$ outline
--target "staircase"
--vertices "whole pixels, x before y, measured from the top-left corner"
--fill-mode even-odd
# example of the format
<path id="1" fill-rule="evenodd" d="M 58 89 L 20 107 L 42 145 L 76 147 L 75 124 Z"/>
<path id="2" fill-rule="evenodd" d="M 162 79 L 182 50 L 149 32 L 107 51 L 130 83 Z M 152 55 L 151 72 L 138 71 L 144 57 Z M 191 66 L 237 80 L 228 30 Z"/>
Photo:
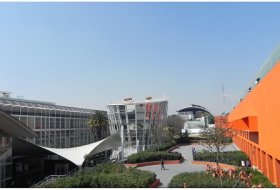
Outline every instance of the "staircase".
<path id="1" fill-rule="evenodd" d="M 72 176 L 79 171 L 79 167 L 76 167 L 76 168 L 67 173 L 68 174 L 62 175 L 50 175 L 45 178 L 34 185 L 31 187 L 35 187 L 35 188 L 41 185 L 46 184 L 47 184 L 56 180 L 57 179 L 65 177 L 70 177 Z"/>

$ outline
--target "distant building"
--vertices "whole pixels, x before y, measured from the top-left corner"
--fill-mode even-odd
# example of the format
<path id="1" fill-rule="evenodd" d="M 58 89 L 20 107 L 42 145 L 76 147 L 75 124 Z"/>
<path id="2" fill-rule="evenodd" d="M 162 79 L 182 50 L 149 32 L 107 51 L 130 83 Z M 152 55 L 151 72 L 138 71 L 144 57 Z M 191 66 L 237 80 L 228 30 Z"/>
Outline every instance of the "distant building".
<path id="1" fill-rule="evenodd" d="M 201 131 L 204 127 L 213 127 L 213 123 L 210 124 L 209 122 L 209 118 L 214 116 L 210 113 L 210 111 L 203 107 L 198 105 L 193 104 L 189 107 L 188 107 L 181 109 L 177 111 L 179 116 L 185 121 L 184 126 L 183 130 L 182 128 L 182 133 L 183 133 L 187 132 L 189 136 L 194 137 L 196 137 L 200 135 Z"/>
<path id="2" fill-rule="evenodd" d="M 123 125 L 125 146 L 124 156 L 126 157 L 131 154 L 140 151 L 145 150 L 154 146 L 154 136 L 153 131 L 158 127 L 163 124 L 163 120 L 167 117 L 168 105 L 167 100 L 158 100 L 147 97 L 145 101 L 136 102 L 131 99 L 133 98 L 126 98 L 123 102 L 117 103 L 111 103 L 107 105 L 108 115 L 110 123 L 110 129 L 111 133 L 120 132 Z M 119 148 L 118 152 L 122 151 Z"/>

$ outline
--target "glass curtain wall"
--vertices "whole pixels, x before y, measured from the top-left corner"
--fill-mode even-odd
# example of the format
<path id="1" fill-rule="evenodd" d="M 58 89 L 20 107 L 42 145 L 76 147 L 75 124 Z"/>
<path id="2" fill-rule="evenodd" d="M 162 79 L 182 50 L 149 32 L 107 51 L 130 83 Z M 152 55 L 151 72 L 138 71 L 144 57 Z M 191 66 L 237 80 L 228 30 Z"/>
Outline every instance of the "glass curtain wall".
<path id="1" fill-rule="evenodd" d="M 19 120 L 36 132 L 37 137 L 32 139 L 26 139 L 29 141 L 37 145 L 54 148 L 66 148 L 79 146 L 91 143 L 97 141 L 96 135 L 92 134 L 91 130 L 87 124 L 89 118 L 91 114 L 95 112 L 95 110 L 76 108 L 63 106 L 59 106 L 52 103 L 47 103 L 34 101 L 28 101 L 13 99 L 4 99 L 0 99 L 0 109 L 11 115 Z"/>
<path id="2" fill-rule="evenodd" d="M 0 188 L 6 187 L 7 185 L 8 187 L 11 182 L 12 176 L 12 147 L 11 142 L 12 144 L 12 138 L 10 137 L 0 137 Z"/>
<path id="3" fill-rule="evenodd" d="M 158 126 L 162 125 L 164 119 L 167 115 L 167 106 L 168 104 L 166 100 L 162 101 L 147 101 L 142 103 L 132 102 L 127 102 L 120 104 L 111 104 L 107 105 L 108 115 L 111 133 L 119 132 L 122 125 L 124 129 L 125 151 L 125 155 L 127 155 L 147 149 L 153 147 L 154 143 L 154 132 Z"/>

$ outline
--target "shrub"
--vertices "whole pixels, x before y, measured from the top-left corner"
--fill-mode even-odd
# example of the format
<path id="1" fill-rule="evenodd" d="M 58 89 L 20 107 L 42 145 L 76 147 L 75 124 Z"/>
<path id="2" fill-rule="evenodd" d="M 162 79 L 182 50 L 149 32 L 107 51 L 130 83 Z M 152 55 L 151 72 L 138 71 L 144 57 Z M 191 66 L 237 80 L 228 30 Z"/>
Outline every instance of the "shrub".
<path id="1" fill-rule="evenodd" d="M 233 142 L 232 138 L 228 137 L 226 139 L 226 143 L 232 143 Z"/>
<path id="2" fill-rule="evenodd" d="M 135 171 L 130 171 L 130 173 L 125 172 L 123 173 L 116 173 L 106 174 L 102 173 L 98 175 L 95 175 L 92 179 L 90 187 L 97 188 L 108 188 L 112 187 L 117 188 L 142 188 L 147 187 L 155 181 L 155 174 L 145 171 L 133 170 Z"/>
<path id="3" fill-rule="evenodd" d="M 234 172 L 234 176 L 225 171 L 221 173 L 220 172 L 216 173 L 218 175 L 212 175 L 218 170 L 216 170 L 205 172 L 184 173 L 174 176 L 171 180 L 168 186 L 169 187 L 173 187 L 180 188 L 184 187 L 184 183 L 188 186 L 186 187 L 195 188 L 212 188 L 217 187 L 215 188 L 222 187 L 230 188 L 233 187 L 237 188 L 240 187 L 256 187 L 260 185 L 263 187 L 268 188 L 275 187 L 268 179 L 268 178 L 256 170 L 254 170 L 250 168 L 245 168 L 247 169 L 242 168 Z M 221 181 L 220 176 L 222 179 L 222 184 Z"/>
<path id="4" fill-rule="evenodd" d="M 102 164 L 98 164 L 94 169 L 94 171 L 95 171 L 99 173 L 106 173 L 104 174 L 113 173 L 122 173 L 126 171 L 126 169 L 124 165 L 119 163 L 111 164 L 113 163 L 106 163 Z"/>
<path id="5" fill-rule="evenodd" d="M 67 177 L 56 180 L 50 183 L 39 186 L 45 188 L 65 188 L 63 187 L 72 188 L 142 188 L 149 187 L 156 179 L 156 174 L 148 171 L 141 171 L 134 168 L 132 170 L 131 168 L 127 169 L 121 164 L 105 163 L 107 164 L 102 164 L 93 169 L 84 170 L 79 172 L 72 177 Z"/>
<path id="6" fill-rule="evenodd" d="M 174 141 L 170 141 L 172 142 L 165 143 L 158 146 L 150 149 L 146 151 L 153 151 L 151 152 L 158 151 L 165 151 L 172 147 L 176 145 L 177 143 L 174 142 Z"/>
<path id="7" fill-rule="evenodd" d="M 137 163 L 153 161 L 160 161 L 161 159 L 166 160 L 178 160 L 182 158 L 182 155 L 180 153 L 174 152 L 170 153 L 166 152 L 155 152 L 147 151 L 144 151 L 130 155 L 127 159 L 127 163 Z"/>
<path id="8" fill-rule="evenodd" d="M 240 151 L 229 151 L 227 152 L 223 152 L 219 155 L 221 156 L 219 162 L 222 163 L 238 166 L 241 166 L 241 160 L 248 160 L 248 158 L 246 154 Z M 194 160 L 201 161 L 205 161 L 216 162 L 216 154 L 212 152 L 206 151 L 202 151 L 204 152 L 198 152 L 194 154 Z"/>
<path id="9" fill-rule="evenodd" d="M 276 186 L 272 184 L 267 177 L 255 169 L 249 168 L 245 168 L 246 173 L 251 173 L 253 174 L 253 178 L 251 182 L 253 186 L 254 185 L 258 185 L 261 184 L 264 186 L 262 187 L 268 188 L 272 188 Z"/>
<path id="10" fill-rule="evenodd" d="M 184 187 L 184 183 L 186 183 L 188 188 L 216 188 L 221 187 L 221 182 L 219 178 L 216 178 L 211 175 L 204 172 L 195 172 L 191 173 L 185 173 L 179 174 L 173 177 L 170 182 L 168 186 L 168 187 L 175 188 L 180 188 Z M 223 179 L 223 183 L 222 187 L 231 188 L 229 187 L 234 187 L 236 181 L 235 179 L 227 178 L 225 179 Z M 238 183 L 236 187 L 245 187 L 245 185 L 244 184 L 240 184 Z"/>

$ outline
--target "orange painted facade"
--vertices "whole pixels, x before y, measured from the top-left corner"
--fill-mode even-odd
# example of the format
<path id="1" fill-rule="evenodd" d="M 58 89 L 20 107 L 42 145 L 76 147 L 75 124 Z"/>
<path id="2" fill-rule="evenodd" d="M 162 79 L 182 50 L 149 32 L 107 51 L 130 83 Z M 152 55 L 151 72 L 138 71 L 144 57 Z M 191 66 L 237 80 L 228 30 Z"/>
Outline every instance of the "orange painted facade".
<path id="1" fill-rule="evenodd" d="M 263 172 L 277 187 L 280 187 L 280 61 L 278 61 L 270 71 L 260 81 L 243 99 L 228 116 L 229 127 L 235 129 L 237 133 L 233 140 L 238 147 L 248 155 L 253 165 Z"/>

